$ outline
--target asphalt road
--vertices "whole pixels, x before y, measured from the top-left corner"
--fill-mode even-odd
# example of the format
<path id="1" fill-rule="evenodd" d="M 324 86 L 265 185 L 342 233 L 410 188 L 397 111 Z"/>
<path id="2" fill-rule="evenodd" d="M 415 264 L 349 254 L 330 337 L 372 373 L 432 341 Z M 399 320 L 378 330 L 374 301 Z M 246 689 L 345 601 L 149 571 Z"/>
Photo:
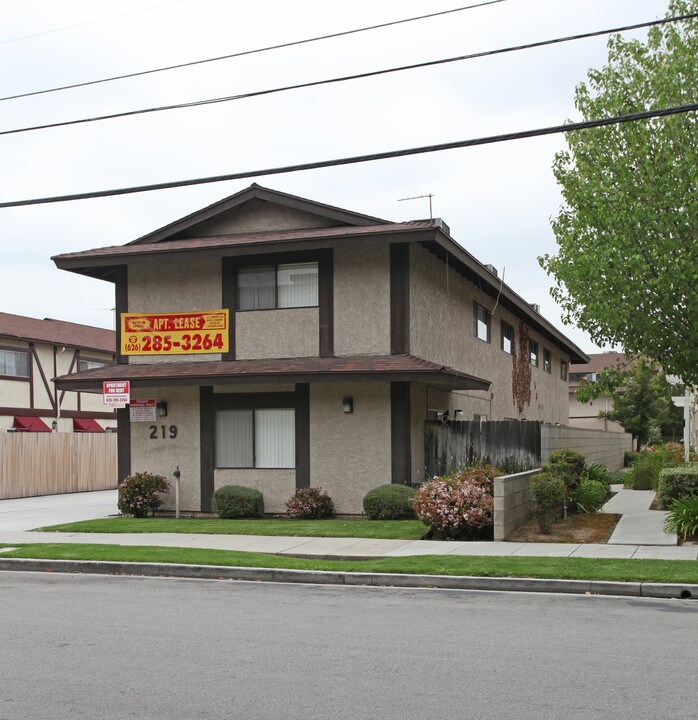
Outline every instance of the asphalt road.
<path id="1" fill-rule="evenodd" d="M 698 664 L 698 601 L 322 586 L 22 573 L 0 572 L 0 720 L 158 719 L 279 718 L 381 718 L 554 719 L 697 718 L 698 708 L 695 669 Z"/>

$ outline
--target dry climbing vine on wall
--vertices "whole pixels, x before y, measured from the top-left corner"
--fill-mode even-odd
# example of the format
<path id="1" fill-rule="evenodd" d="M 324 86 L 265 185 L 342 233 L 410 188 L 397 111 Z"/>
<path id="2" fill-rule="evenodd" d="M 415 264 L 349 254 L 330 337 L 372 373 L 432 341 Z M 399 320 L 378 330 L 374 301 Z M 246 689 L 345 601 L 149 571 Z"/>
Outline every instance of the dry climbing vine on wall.
<path id="1" fill-rule="evenodd" d="M 518 346 L 517 350 L 512 357 L 513 364 L 512 379 L 513 399 L 518 411 L 519 415 L 521 415 L 525 406 L 530 405 L 531 395 L 531 370 L 529 362 L 529 339 L 528 328 L 525 324 L 521 323 L 519 327 L 518 338 Z"/>

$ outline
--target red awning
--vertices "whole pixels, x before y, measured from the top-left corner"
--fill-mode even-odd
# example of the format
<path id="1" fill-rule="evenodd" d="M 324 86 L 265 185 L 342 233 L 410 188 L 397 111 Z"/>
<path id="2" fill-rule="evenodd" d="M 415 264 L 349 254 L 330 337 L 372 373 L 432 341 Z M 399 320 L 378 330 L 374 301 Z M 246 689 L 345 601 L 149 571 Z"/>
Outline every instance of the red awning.
<path id="1" fill-rule="evenodd" d="M 15 416 L 13 426 L 17 431 L 24 432 L 51 432 L 51 428 L 46 425 L 39 417 Z"/>
<path id="2" fill-rule="evenodd" d="M 73 418 L 73 426 L 74 432 L 104 433 L 105 431 L 94 419 L 88 418 Z"/>

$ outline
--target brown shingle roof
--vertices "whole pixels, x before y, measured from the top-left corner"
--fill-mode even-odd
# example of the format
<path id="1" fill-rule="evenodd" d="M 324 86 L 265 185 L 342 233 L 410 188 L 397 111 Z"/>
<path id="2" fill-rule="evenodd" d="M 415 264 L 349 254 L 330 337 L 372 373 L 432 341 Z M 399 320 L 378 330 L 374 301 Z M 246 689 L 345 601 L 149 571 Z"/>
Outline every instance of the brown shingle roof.
<path id="1" fill-rule="evenodd" d="M 148 387 L 162 385 L 202 385 L 263 382 L 298 382 L 360 380 L 393 380 L 420 381 L 430 384 L 443 385 L 451 389 L 488 390 L 490 385 L 488 381 L 409 355 L 388 355 L 384 356 L 357 356 L 334 358 L 317 357 L 261 360 L 182 362 L 125 364 L 100 368 L 57 378 L 56 383 L 62 389 L 101 389 L 102 382 L 108 380 L 130 380 L 134 387 Z"/>
<path id="2" fill-rule="evenodd" d="M 319 228 L 252 232 L 146 243 L 114 246 L 58 255 L 52 258 L 59 268 L 69 269 L 75 265 L 74 260 L 93 260 L 105 258 L 121 259 L 131 257 L 162 253 L 185 252 L 195 250 L 234 248 L 249 246 L 282 244 L 281 243 L 381 235 L 396 233 L 408 233 L 433 229 L 438 226 L 429 220 L 400 223 L 389 223 L 371 226 Z"/>
<path id="3" fill-rule="evenodd" d="M 69 346 L 75 348 L 95 350 L 114 354 L 116 350 L 116 337 L 114 331 L 100 328 L 47 318 L 39 319 L 0 312 L 0 337 L 11 338 L 44 343 Z"/>
<path id="4" fill-rule="evenodd" d="M 570 365 L 570 373 L 581 373 L 585 374 L 595 372 L 600 372 L 606 368 L 614 367 L 619 360 L 622 364 L 626 361 L 626 357 L 623 353 L 613 352 L 603 352 L 605 353 L 588 354 L 589 359 L 589 363 L 579 363 Z"/>

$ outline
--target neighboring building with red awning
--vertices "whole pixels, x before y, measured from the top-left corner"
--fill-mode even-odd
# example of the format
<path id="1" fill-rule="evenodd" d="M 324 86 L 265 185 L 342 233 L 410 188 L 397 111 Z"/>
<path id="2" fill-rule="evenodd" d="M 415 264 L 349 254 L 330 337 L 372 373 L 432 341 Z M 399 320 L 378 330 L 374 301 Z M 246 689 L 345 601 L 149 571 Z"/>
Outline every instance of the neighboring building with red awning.
<path id="1" fill-rule="evenodd" d="M 57 390 L 54 381 L 54 377 L 113 365 L 116 351 L 115 331 L 51 319 L 40 319 L 0 312 L 0 432 L 11 430 L 23 432 L 50 432 L 54 425 L 58 432 L 74 432 L 74 420 L 86 421 L 88 426 L 99 430 L 78 430 L 82 432 L 101 432 L 104 425 L 116 426 L 116 413 L 105 407 L 99 394 Z"/>

